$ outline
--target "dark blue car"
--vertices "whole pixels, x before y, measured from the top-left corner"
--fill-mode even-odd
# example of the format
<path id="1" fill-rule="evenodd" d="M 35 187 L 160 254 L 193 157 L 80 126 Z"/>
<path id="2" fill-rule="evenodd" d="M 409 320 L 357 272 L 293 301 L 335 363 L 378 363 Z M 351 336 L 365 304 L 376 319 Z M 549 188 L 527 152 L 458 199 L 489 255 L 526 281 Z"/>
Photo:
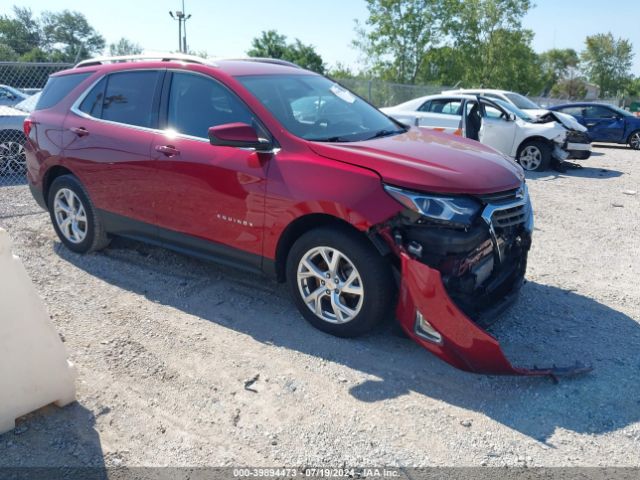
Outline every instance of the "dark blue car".
<path id="1" fill-rule="evenodd" d="M 602 142 L 628 144 L 632 149 L 640 150 L 640 118 L 622 109 L 609 105 L 593 103 L 573 103 L 550 107 L 550 110 L 562 112 L 573 116 L 588 129 L 589 136 L 593 142 Z"/>

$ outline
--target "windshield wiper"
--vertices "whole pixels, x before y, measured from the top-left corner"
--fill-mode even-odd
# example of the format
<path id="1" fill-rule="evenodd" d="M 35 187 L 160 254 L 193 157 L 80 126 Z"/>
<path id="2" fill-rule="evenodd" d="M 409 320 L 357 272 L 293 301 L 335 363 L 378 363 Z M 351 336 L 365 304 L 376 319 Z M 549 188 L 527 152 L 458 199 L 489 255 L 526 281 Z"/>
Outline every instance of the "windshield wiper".
<path id="1" fill-rule="evenodd" d="M 334 143 L 337 142 L 346 142 L 353 141 L 343 136 L 332 136 L 334 137 L 322 138 L 316 138 L 308 139 L 309 141 L 324 142 Z"/>
<path id="2" fill-rule="evenodd" d="M 384 129 L 377 131 L 374 135 L 366 139 L 367 140 L 373 140 L 373 139 L 385 137 L 393 135 L 401 134 L 406 132 L 406 130 L 395 130 Z"/>

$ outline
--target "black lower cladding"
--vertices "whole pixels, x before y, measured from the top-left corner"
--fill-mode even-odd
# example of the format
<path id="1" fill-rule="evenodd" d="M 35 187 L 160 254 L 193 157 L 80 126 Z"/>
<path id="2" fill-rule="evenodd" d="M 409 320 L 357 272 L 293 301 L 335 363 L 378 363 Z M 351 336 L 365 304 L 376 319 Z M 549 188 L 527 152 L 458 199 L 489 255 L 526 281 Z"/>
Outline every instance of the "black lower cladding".
<path id="1" fill-rule="evenodd" d="M 478 324 L 485 327 L 494 322 L 503 310 L 514 301 L 523 282 L 526 269 L 528 252 L 531 244 L 531 236 L 522 225 L 518 225 L 496 230 L 497 244 L 492 241 L 488 226 L 479 218 L 472 227 L 466 230 L 449 228 L 433 224 L 410 222 L 406 218 L 402 226 L 397 225 L 396 229 L 410 251 L 419 252 L 418 259 L 429 266 L 440 271 L 444 285 L 450 297 L 462 311 Z"/>

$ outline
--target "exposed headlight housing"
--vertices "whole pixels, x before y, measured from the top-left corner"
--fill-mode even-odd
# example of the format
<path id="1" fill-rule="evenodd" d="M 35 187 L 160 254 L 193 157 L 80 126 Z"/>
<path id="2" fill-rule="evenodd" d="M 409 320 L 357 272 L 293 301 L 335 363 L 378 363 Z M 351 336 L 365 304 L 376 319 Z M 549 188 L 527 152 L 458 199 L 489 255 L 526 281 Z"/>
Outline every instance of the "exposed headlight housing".
<path id="1" fill-rule="evenodd" d="M 480 203 L 472 198 L 463 196 L 442 196 L 410 191 L 396 187 L 385 185 L 384 188 L 389 194 L 407 208 L 431 220 L 456 226 L 467 227 L 471 225 L 476 217 L 479 213 L 482 207 Z"/>

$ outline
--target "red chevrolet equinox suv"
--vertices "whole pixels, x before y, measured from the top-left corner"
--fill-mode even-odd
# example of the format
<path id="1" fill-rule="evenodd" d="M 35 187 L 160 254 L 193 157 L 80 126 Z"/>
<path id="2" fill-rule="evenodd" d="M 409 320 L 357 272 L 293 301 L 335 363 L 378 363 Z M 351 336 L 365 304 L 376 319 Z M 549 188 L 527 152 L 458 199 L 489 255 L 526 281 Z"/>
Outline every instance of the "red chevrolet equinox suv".
<path id="1" fill-rule="evenodd" d="M 281 61 L 266 59 L 208 61 L 191 57 L 170 57 L 90 60 L 50 77 L 33 113 L 25 121 L 28 179 L 35 200 L 48 211 L 59 240 L 73 252 L 86 253 L 106 248 L 112 235 L 126 236 L 267 275 L 286 283 L 301 314 L 314 326 L 333 335 L 348 337 L 363 334 L 394 314 L 409 337 L 450 364 L 468 371 L 501 374 L 550 374 L 552 370 L 515 368 L 507 361 L 497 341 L 483 329 L 515 295 L 523 282 L 532 233 L 532 211 L 522 169 L 507 157 L 476 142 L 400 124 L 332 80 Z"/>

